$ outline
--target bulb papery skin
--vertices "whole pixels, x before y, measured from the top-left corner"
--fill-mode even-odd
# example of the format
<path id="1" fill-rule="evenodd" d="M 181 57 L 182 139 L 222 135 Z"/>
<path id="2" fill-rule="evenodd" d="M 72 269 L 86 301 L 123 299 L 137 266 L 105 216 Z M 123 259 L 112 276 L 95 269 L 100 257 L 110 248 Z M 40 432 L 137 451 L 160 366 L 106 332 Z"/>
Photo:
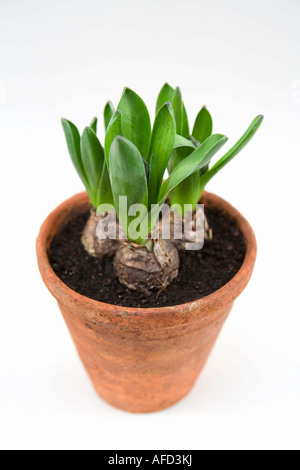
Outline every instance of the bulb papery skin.
<path id="1" fill-rule="evenodd" d="M 119 280 L 125 287 L 150 296 L 151 291 L 163 291 L 178 275 L 180 260 L 178 251 L 172 242 L 164 240 L 153 240 L 153 251 L 149 251 L 147 247 L 126 241 L 121 243 L 114 259 L 114 266 L 116 274 Z"/>
<path id="2" fill-rule="evenodd" d="M 98 215 L 93 207 L 90 212 L 90 216 L 87 222 L 83 232 L 81 240 L 84 247 L 87 252 L 93 257 L 98 258 L 113 257 L 118 249 L 120 241 L 117 239 L 109 239 L 111 238 L 101 239 L 99 237 L 97 228 L 99 223 L 104 220 L 109 223 L 109 227 L 117 234 L 119 233 L 119 224 L 114 211 L 107 213 L 103 215 Z"/>

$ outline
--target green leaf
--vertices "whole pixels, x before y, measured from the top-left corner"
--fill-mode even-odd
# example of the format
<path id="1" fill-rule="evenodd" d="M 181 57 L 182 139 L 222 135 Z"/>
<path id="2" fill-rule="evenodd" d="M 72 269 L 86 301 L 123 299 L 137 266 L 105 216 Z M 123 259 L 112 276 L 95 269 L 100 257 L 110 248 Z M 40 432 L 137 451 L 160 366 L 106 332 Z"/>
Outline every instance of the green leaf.
<path id="1" fill-rule="evenodd" d="M 259 128 L 263 120 L 263 116 L 259 114 L 252 122 L 248 129 L 235 145 L 215 164 L 212 168 L 203 175 L 202 179 L 201 184 L 204 188 L 208 181 L 226 165 L 245 147 L 255 134 Z"/>
<path id="2" fill-rule="evenodd" d="M 156 105 L 156 114 L 162 106 L 166 103 L 168 102 L 172 103 L 175 91 L 167 82 L 162 88 L 159 94 Z M 183 102 L 182 104 L 183 108 L 182 125 L 182 136 L 188 138 L 190 135 L 188 119 L 187 112 Z"/>
<path id="3" fill-rule="evenodd" d="M 179 184 L 195 172 L 199 170 L 208 163 L 216 152 L 224 145 L 227 140 L 226 136 L 215 134 L 207 139 L 204 143 L 189 156 L 180 162 L 175 168 L 167 180 L 162 185 L 159 196 L 159 204 L 162 204 L 165 200 L 170 192 Z"/>
<path id="4" fill-rule="evenodd" d="M 90 125 L 90 127 L 95 133 L 96 135 L 97 133 L 97 127 L 98 121 L 97 117 L 94 117 Z"/>
<path id="5" fill-rule="evenodd" d="M 156 115 L 159 110 L 165 103 L 170 102 L 171 104 L 174 95 L 174 91 L 175 91 L 167 82 L 162 88 L 158 96 L 158 97 L 156 105 Z"/>
<path id="6" fill-rule="evenodd" d="M 147 159 L 149 151 L 151 136 L 151 125 L 150 118 L 147 107 L 141 98 L 136 93 L 129 89 L 125 88 L 118 107 L 122 115 L 121 123 L 122 135 L 129 140 L 136 146 L 143 157 Z"/>
<path id="7" fill-rule="evenodd" d="M 148 179 L 148 210 L 150 210 L 152 204 L 156 204 L 157 202 L 158 190 L 160 189 L 160 185 L 158 186 L 157 180 L 158 182 L 157 172 L 158 174 L 157 165 L 157 159 L 156 159 L 153 154 L 150 158 L 149 178 Z"/>
<path id="8" fill-rule="evenodd" d="M 94 131 L 90 128 L 86 127 L 83 133 L 81 140 L 81 149 L 82 161 L 89 183 L 91 189 L 93 193 L 93 204 L 97 203 L 97 202 L 94 196 L 97 194 L 102 172 L 104 159 L 105 160 L 104 151 Z"/>
<path id="9" fill-rule="evenodd" d="M 201 144 L 210 136 L 212 135 L 213 125 L 212 117 L 211 116 L 209 112 L 206 108 L 207 107 L 203 107 L 198 114 L 195 123 L 192 134 L 195 139 Z"/>
<path id="10" fill-rule="evenodd" d="M 201 167 L 200 173 L 200 176 L 204 175 L 208 170 L 209 168 L 209 164 L 205 165 L 202 169 Z"/>
<path id="11" fill-rule="evenodd" d="M 139 151 L 135 145 L 127 139 L 121 136 L 117 136 L 112 143 L 110 150 L 109 159 L 110 164 L 109 167 L 110 177 L 114 201 L 115 207 L 120 221 L 123 228 L 129 238 L 128 230 L 128 226 L 133 217 L 128 217 L 127 212 L 119 206 L 120 197 L 127 196 L 127 204 L 129 209 L 134 204 L 143 204 L 147 209 L 148 205 L 148 188 L 146 174 L 143 159 Z"/>
<path id="12" fill-rule="evenodd" d="M 149 178 L 150 168 L 150 164 L 143 158 L 145 157 L 142 157 L 145 169 L 145 170 L 147 181 L 148 183 Z"/>
<path id="13" fill-rule="evenodd" d="M 182 135 L 183 131 L 183 105 L 181 92 L 179 87 L 178 86 L 175 90 L 172 100 L 172 105 L 174 113 L 176 125 L 176 133 L 180 135 Z"/>
<path id="14" fill-rule="evenodd" d="M 193 211 L 200 199 L 199 195 L 200 191 L 200 176 L 199 172 L 195 172 L 181 183 L 176 186 L 170 193 L 170 205 L 177 204 L 181 205 L 182 210 L 183 214 L 185 210 L 185 204 L 191 204 Z M 188 156 L 196 149 L 188 146 L 184 146 L 174 150 L 171 157 L 169 164 L 169 171 L 171 174 L 174 169 L 180 162 L 188 157 Z"/>
<path id="15" fill-rule="evenodd" d="M 152 137 L 149 154 L 151 157 L 152 172 L 151 191 L 151 196 L 155 196 L 154 200 L 150 203 L 156 203 L 156 198 L 161 185 L 166 168 L 172 152 L 175 140 L 175 125 L 171 104 L 167 103 L 161 107 L 156 116 L 153 128 Z M 154 168 L 156 173 L 154 176 Z"/>
<path id="16" fill-rule="evenodd" d="M 88 190 L 89 185 L 86 174 L 83 165 L 81 156 L 80 143 L 80 135 L 78 130 L 76 126 L 71 122 L 65 119 L 61 120 L 65 135 L 70 156 L 76 170 L 83 183 Z"/>
<path id="17" fill-rule="evenodd" d="M 105 156 L 108 168 L 109 168 L 109 156 L 111 144 L 116 136 L 118 135 L 122 135 L 121 124 L 121 115 L 120 111 L 117 110 L 111 120 L 108 126 L 105 137 Z"/>
<path id="18" fill-rule="evenodd" d="M 185 106 L 184 107 L 184 103 L 183 106 L 183 119 L 182 132 L 182 136 L 188 138 L 190 135 L 189 127 L 188 118 Z"/>
<path id="19" fill-rule="evenodd" d="M 175 138 L 174 149 L 176 149 L 182 147 L 190 147 L 194 149 L 195 150 L 196 148 L 193 142 L 190 140 L 184 137 L 177 134 L 176 134 Z"/>
<path id="20" fill-rule="evenodd" d="M 200 176 L 198 171 L 187 178 L 181 183 L 172 190 L 170 194 L 170 204 L 171 206 L 176 204 L 180 206 L 183 214 L 186 212 L 185 205 L 190 205 L 192 210 L 194 210 L 199 202 L 201 195 L 201 189 Z"/>
<path id="21" fill-rule="evenodd" d="M 102 204 L 109 204 L 113 205 L 114 203 L 111 186 L 108 170 L 106 160 L 104 159 L 100 182 L 99 184 L 97 196 L 97 204 L 96 208 Z"/>
<path id="22" fill-rule="evenodd" d="M 108 101 L 104 109 L 104 117 L 105 131 L 106 131 L 112 118 L 115 113 L 115 110 L 113 105 L 111 101 Z"/>
<path id="23" fill-rule="evenodd" d="M 174 188 L 170 193 L 170 201 L 171 205 L 175 204 L 179 204 L 182 209 L 182 213 L 184 213 L 184 204 L 191 204 L 194 209 L 199 201 L 200 197 L 199 195 L 200 191 L 200 175 L 198 171 L 190 176 L 181 183 Z M 173 152 L 169 162 L 169 174 L 171 174 L 174 169 L 179 163 L 190 155 L 196 148 L 194 144 L 191 140 L 177 135 L 175 139 L 175 143 Z"/>

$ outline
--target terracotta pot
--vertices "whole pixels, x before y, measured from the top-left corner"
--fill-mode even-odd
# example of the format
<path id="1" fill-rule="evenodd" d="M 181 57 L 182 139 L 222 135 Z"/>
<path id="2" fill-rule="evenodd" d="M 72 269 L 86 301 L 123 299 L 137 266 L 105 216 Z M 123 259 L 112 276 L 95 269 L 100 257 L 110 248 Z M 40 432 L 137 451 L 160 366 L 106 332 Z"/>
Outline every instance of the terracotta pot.
<path id="1" fill-rule="evenodd" d="M 164 308 L 128 308 L 111 305 L 92 300 L 77 293 L 69 288 L 56 276 L 49 263 L 47 252 L 53 238 L 66 222 L 75 215 L 88 210 L 89 204 L 86 193 L 79 194 L 66 201 L 51 213 L 43 224 L 37 240 L 37 252 L 39 268 L 43 279 L 48 289 L 57 300 L 61 311 L 75 343 L 80 357 L 99 395 L 109 403 L 119 408 L 133 412 L 151 412 L 166 408 L 183 398 L 191 389 L 205 364 L 214 344 L 235 300 L 243 290 L 248 282 L 252 273 L 256 256 L 256 243 L 254 234 L 249 224 L 236 209 L 218 196 L 206 192 L 203 199 L 206 205 L 226 210 L 229 215 L 235 219 L 244 236 L 246 247 L 246 255 L 242 267 L 232 280 L 219 290 L 199 300 L 187 304 Z"/>

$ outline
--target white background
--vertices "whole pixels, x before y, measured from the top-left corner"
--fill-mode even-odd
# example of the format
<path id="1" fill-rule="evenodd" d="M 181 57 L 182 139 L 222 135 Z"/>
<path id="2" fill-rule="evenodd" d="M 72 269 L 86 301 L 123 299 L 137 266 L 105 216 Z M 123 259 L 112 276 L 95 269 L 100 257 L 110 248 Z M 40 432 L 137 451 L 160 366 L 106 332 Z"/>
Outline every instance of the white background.
<path id="1" fill-rule="evenodd" d="M 8 449 L 299 449 L 300 392 L 299 299 L 299 208 L 300 154 L 299 149 L 300 99 L 300 4 L 299 0 L 158 0 L 109 0 L 0 0 L 0 103 L 1 231 L 0 416 L 0 448 Z M 36 266 L 35 241 L 41 223 L 51 210 L 71 195 L 83 189 L 70 163 L 59 119 L 66 116 L 83 128 L 95 114 L 100 115 L 107 99 L 117 103 L 125 84 L 141 94 L 150 109 L 154 110 L 157 93 L 165 81 L 181 87 L 189 115 L 193 120 L 201 106 L 206 104 L 214 116 L 215 130 L 230 136 L 229 145 L 239 138 L 255 115 L 263 112 L 265 120 L 257 136 L 242 153 L 211 182 L 209 188 L 235 205 L 250 221 L 258 238 L 258 258 L 254 275 L 247 289 L 238 300 L 201 377 L 190 395 L 179 404 L 165 411 L 149 415 L 133 415 L 111 408 L 97 397 L 80 362 L 56 304 L 42 283 Z"/>

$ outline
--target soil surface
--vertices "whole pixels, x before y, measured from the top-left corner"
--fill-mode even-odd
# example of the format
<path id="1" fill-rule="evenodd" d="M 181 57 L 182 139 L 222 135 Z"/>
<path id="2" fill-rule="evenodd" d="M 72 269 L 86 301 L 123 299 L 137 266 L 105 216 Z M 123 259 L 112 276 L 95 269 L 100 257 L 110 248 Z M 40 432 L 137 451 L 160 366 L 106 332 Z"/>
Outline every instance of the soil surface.
<path id="1" fill-rule="evenodd" d="M 206 215 L 213 232 L 213 240 L 205 242 L 204 247 L 199 251 L 184 251 L 180 253 L 181 261 L 179 276 L 167 289 L 160 293 L 154 292 L 149 297 L 123 287 L 115 277 L 112 259 L 98 260 L 87 254 L 81 243 L 81 236 L 90 212 L 73 218 L 54 238 L 50 248 L 49 257 L 52 267 L 59 278 L 68 286 L 75 291 L 85 296 L 105 303 L 127 307 L 144 308 L 174 306 L 199 299 L 217 290 L 230 281 L 240 268 L 243 262 L 245 254 L 245 246 L 242 234 L 232 219 L 228 218 L 227 214 L 214 209 L 206 209 Z"/>

